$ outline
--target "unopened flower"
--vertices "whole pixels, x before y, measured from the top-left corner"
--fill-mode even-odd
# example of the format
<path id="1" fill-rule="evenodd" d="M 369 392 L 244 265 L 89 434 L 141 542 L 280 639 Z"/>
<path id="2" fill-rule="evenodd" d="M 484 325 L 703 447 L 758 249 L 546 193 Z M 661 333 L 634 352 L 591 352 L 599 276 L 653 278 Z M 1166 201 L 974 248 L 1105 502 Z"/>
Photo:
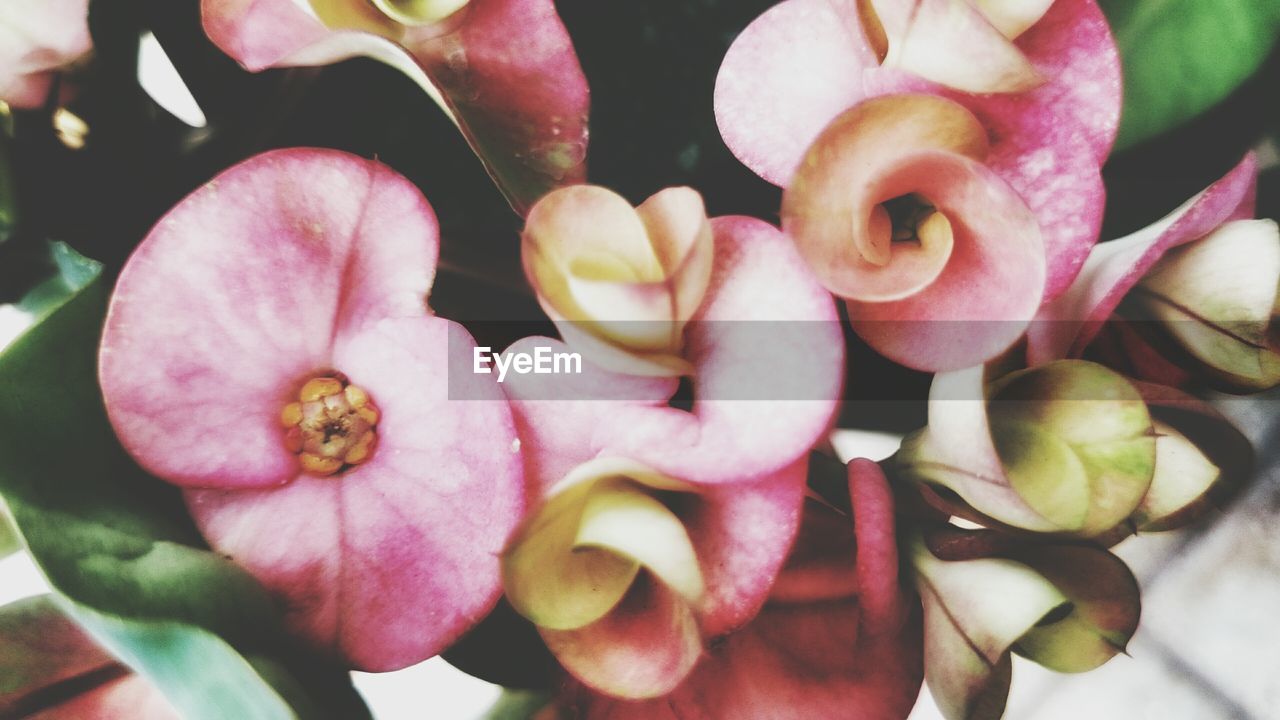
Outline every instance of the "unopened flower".
<path id="1" fill-rule="evenodd" d="M 766 180 L 783 187 L 790 184 L 815 140 L 842 114 L 870 98 L 901 93 L 928 93 L 952 99 L 967 108 L 983 127 L 989 147 L 983 163 L 1017 192 L 1036 218 L 1045 247 L 1045 298 L 1056 297 L 1070 284 L 1100 232 L 1105 192 L 1099 171 L 1114 141 L 1119 119 L 1121 74 L 1117 50 L 1105 19 L 1094 0 L 1035 0 L 1021 3 L 968 0 L 784 0 L 760 16 L 739 35 L 726 55 L 717 80 L 715 98 L 716 121 L 727 145 L 741 161 Z"/>
<path id="2" fill-rule="evenodd" d="M 42 0 L 38 2 L 22 2 L 18 0 L 2 0 L 0 4 L 0 101 L 16 108 L 36 108 L 45 103 L 59 72 L 88 53 L 93 48 L 88 25 L 88 0 Z"/>
<path id="3" fill-rule="evenodd" d="M 1099 245 L 1091 254 L 1083 272 L 1065 295 L 1041 310 L 1029 337 L 1028 358 L 1032 363 L 1090 353 L 1134 375 L 1162 382 L 1179 382 L 1195 377 L 1226 391 L 1254 392 L 1280 385 L 1280 345 L 1276 330 L 1277 302 L 1280 298 L 1280 234 L 1274 221 L 1251 219 L 1257 164 L 1251 155 L 1222 179 L 1164 219 L 1128 237 Z"/>
<path id="4" fill-rule="evenodd" d="M 1124 650 L 1138 625 L 1140 606 L 1139 586 L 1125 564 L 1105 550 L 1093 546 L 1020 542 L 993 532 L 946 529 L 915 536 L 909 552 L 924 610 L 925 675 L 931 694 L 948 720 L 1001 717 L 1011 682 L 1011 653 L 1016 653 L 1057 672 L 1076 673 L 1093 670 Z"/>
<path id="5" fill-rule="evenodd" d="M 469 402 L 449 402 L 445 376 L 449 347 L 468 349 L 474 344 L 461 326 L 431 315 L 424 301 L 432 285 L 438 249 L 435 213 L 413 185 L 381 164 L 334 151 L 298 149 L 261 154 L 219 175 L 171 210 L 142 243 L 122 272 L 110 306 L 100 353 L 100 377 L 106 409 L 122 444 L 146 470 L 185 489 L 189 509 L 210 546 L 244 566 L 280 600 L 289 626 L 313 646 L 363 669 L 401 668 L 437 653 L 487 612 L 500 595 L 498 554 L 523 510 L 522 475 L 511 412 L 495 383 L 481 375 L 456 379 Z"/>
<path id="6" fill-rule="evenodd" d="M 1146 496 L 1156 470 L 1157 452 L 1155 432 L 1149 411 L 1139 391 L 1124 377 L 1100 365 L 1083 361 L 1061 361 L 995 378 L 984 367 L 938 375 L 931 391 L 928 426 L 906 440 L 891 464 L 892 472 L 959 501 L 957 505 L 977 511 L 973 518 L 989 526 L 995 524 L 1035 532 L 1084 537 L 1099 537 L 1126 523 Z M 965 508 L 949 507 L 950 514 L 967 515 Z"/>
<path id="7" fill-rule="evenodd" d="M 1041 302 L 1045 288 L 1045 256 L 1038 223 L 1018 193 L 985 163 L 991 158 L 987 134 L 978 119 L 958 103 L 931 95 L 904 94 L 866 100 L 835 119 L 811 145 L 785 192 L 782 207 L 783 229 L 791 236 L 825 287 L 848 302 L 853 328 L 878 351 L 899 363 L 933 372 L 977 365 L 1003 352 L 1021 336 Z"/>
<path id="8" fill-rule="evenodd" d="M 771 718 L 777 720 L 850 717 L 905 718 L 917 699 L 922 678 L 921 616 L 918 601 L 904 589 L 900 579 L 892 494 L 880 470 L 870 461 L 854 461 L 849 472 L 853 518 L 815 501 L 806 501 L 802 528 L 787 562 L 759 615 L 707 649 L 704 657 L 682 683 L 663 696 L 640 702 L 618 699 L 579 685 L 569 685 L 558 698 L 559 707 L 584 720 L 645 720 Z"/>
<path id="9" fill-rule="evenodd" d="M 664 189 L 634 210 L 625 199 L 602 187 L 583 185 L 557 190 L 542 199 L 529 214 L 522 237 L 524 267 L 544 310 L 553 318 L 570 344 L 583 349 L 599 364 L 637 374 L 676 375 L 686 374 L 690 365 L 682 358 L 684 326 L 701 305 L 710 280 L 714 254 L 712 230 L 700 196 L 689 188 Z"/>
<path id="10" fill-rule="evenodd" d="M 582 180 L 587 141 L 588 87 L 571 42 L 551 0 L 201 0 L 203 24 L 210 40 L 252 72 L 271 67 L 322 65 L 364 55 L 396 67 L 423 88 L 455 122 L 508 200 L 521 213 L 549 189 Z"/>

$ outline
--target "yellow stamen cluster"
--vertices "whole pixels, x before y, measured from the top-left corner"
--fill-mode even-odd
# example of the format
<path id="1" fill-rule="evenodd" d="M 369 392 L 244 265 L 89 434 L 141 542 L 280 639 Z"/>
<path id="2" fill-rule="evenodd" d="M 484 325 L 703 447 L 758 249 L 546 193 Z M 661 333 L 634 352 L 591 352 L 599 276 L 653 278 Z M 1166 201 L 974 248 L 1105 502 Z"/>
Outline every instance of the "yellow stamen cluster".
<path id="1" fill-rule="evenodd" d="M 344 468 L 365 462 L 371 457 L 377 442 L 376 427 L 381 415 L 365 390 L 349 383 L 341 373 L 310 378 L 300 389 L 297 401 L 286 404 L 281 413 L 281 423 L 285 429 L 285 444 L 289 451 L 298 455 L 300 467 L 306 472 L 321 476 L 333 475 Z"/>

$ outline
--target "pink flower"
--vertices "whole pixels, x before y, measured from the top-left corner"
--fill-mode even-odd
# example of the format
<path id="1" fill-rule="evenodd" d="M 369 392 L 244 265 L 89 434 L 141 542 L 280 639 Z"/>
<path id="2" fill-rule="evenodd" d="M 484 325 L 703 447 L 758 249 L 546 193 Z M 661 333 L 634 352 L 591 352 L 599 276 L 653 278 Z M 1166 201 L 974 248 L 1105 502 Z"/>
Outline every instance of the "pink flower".
<path id="1" fill-rule="evenodd" d="M 900 585 L 892 494 L 878 466 L 868 461 L 854 461 L 848 473 L 854 514 L 852 520 L 825 506 L 809 500 L 798 540 L 762 611 L 753 621 L 709 648 L 703 659 L 684 682 L 663 697 L 641 702 L 616 699 L 580 686 L 570 686 L 558 701 L 588 720 L 628 720 L 772 718 L 778 720 L 849 717 L 905 718 L 917 699 L 923 676 L 920 602 L 904 593 Z"/>
<path id="2" fill-rule="evenodd" d="M 100 354 L 100 379 L 109 416 L 124 446 L 146 470 L 186 489 L 188 506 L 210 546 L 245 566 L 280 600 L 290 626 L 317 648 L 367 670 L 399 668 L 436 654 L 487 612 L 500 595 L 498 554 L 522 512 L 522 475 L 511 413 L 495 383 L 476 375 L 455 377 L 453 387 L 470 401 L 449 402 L 445 374 L 450 346 L 468 353 L 473 341 L 462 327 L 432 315 L 426 305 L 438 254 L 437 224 L 431 207 L 411 183 L 378 163 L 326 149 L 292 149 L 258 155 L 216 177 L 169 212 L 136 251 L 122 272 L 111 303 Z"/>
<path id="3" fill-rule="evenodd" d="M 772 226 L 750 217 L 722 217 L 710 221 L 714 247 L 709 279 L 697 284 L 705 288 L 688 322 L 679 325 L 682 334 L 677 358 L 695 391 L 690 411 L 669 406 L 678 388 L 678 377 L 646 377 L 593 364 L 588 350 L 581 375 L 525 375 L 507 378 L 504 388 L 513 403 L 532 476 L 559 479 L 581 461 L 597 455 L 614 455 L 634 460 L 662 474 L 694 483 L 733 482 L 783 469 L 804 456 L 829 427 L 841 391 L 844 350 L 841 330 L 831 297 L 817 284 L 788 239 Z M 531 352 L 540 345 L 555 352 L 578 349 L 569 333 L 570 343 L 531 337 L 514 344 L 507 352 Z M 624 308 L 605 303 L 590 318 L 613 321 Z M 656 323 L 669 329 L 676 325 L 665 313 Z M 584 222 L 576 227 L 598 228 L 601 222 Z M 559 322 L 561 329 L 582 326 L 575 322 Z M 687 224 L 697 234 L 698 223 Z"/>
<path id="4" fill-rule="evenodd" d="M 585 329 L 566 338 L 603 340 L 623 369 L 612 370 L 585 360 L 580 374 L 509 376 L 504 384 L 516 417 L 534 509 L 505 554 L 505 585 L 512 607 L 534 622 L 557 659 L 580 681 L 604 694 L 635 699 L 662 696 L 680 684 L 717 639 L 744 625 L 763 605 L 797 529 L 805 484 L 805 455 L 829 426 L 840 389 L 844 345 L 831 297 L 810 277 L 792 245 L 776 229 L 756 219 L 732 217 L 707 221 L 697 195 L 687 190 L 663 191 L 636 210 L 602 189 L 573 188 L 550 195 L 531 214 L 526 236 L 526 266 L 532 268 L 541 301 L 560 311 L 560 327 Z M 671 406 L 681 373 L 689 376 L 696 392 L 691 411 Z M 556 353 L 578 345 L 530 337 L 511 346 L 510 353 L 545 347 Z M 630 332 L 631 309 L 649 308 L 652 334 Z M 609 243 L 587 243 L 597 232 L 610 235 Z M 649 298 L 653 303 L 619 303 L 618 298 Z M 631 374 L 634 361 L 655 374 Z M 573 290 L 590 279 L 591 292 Z"/>
<path id="5" fill-rule="evenodd" d="M 942 207 L 905 176 L 928 177 L 925 161 L 911 144 L 893 145 L 892 133 L 838 131 L 835 127 L 872 98 L 905 93 L 926 93 L 950 99 L 967 109 L 983 136 L 979 153 L 971 142 L 963 153 L 983 165 L 978 186 L 1011 188 L 997 190 L 998 197 L 1015 194 L 1035 217 L 1043 243 L 1043 298 L 1050 299 L 1065 291 L 1098 236 L 1105 196 L 1099 169 L 1114 140 L 1120 108 L 1120 69 L 1116 50 L 1104 17 L 1093 0 L 1024 3 L 1027 15 L 1008 14 L 1009 4 L 932 0 L 785 0 L 754 21 L 731 46 L 717 80 L 715 103 L 720 132 L 735 155 L 764 178 L 797 194 L 795 183 L 831 172 L 842 143 L 859 136 L 886 159 L 912 164 L 916 170 L 883 166 L 863 180 L 877 183 L 876 192 L 857 200 L 875 205 L 915 195 L 934 208 Z M 974 318 L 1008 320 L 1006 332 L 1032 317 L 1025 300 L 1035 288 L 1035 277 L 1023 278 L 1011 271 L 1023 243 L 1008 244 L 1009 232 L 972 227 L 991 246 L 972 252 L 962 226 L 955 235 L 956 254 L 926 253 L 932 260 L 983 258 L 964 272 L 921 274 L 916 263 L 896 259 L 905 245 L 861 259 L 903 277 L 889 296 L 861 293 L 851 298 L 871 322 L 889 318 L 899 330 L 908 323 L 961 320 L 952 305 L 984 307 Z M 947 357 L 945 339 L 930 342 L 920 356 L 885 346 L 887 339 L 866 338 L 893 359 L 927 370 L 956 369 L 975 362 L 973 357 Z M 946 302 L 918 301 L 917 306 L 872 310 L 869 303 L 898 304 L 906 288 L 938 279 L 952 282 Z M 1000 216 L 1011 203 L 1002 200 L 985 203 L 976 198 L 943 214 L 952 226 L 967 224 L 966 214 Z M 845 297 L 862 277 L 848 273 L 839 284 L 830 279 L 841 267 L 827 272 L 827 287 Z M 842 237 L 827 236 L 828 245 L 843 245 L 850 256 L 859 249 L 846 226 Z M 992 289 L 1011 283 L 1017 288 L 1005 304 Z M 1015 255 L 993 263 L 997 247 Z M 822 259 L 807 253 L 815 268 L 822 271 Z M 995 327 L 974 329 L 969 331 L 999 333 Z M 837 215 L 856 201 L 846 199 Z M 855 219 L 866 224 L 871 212 Z"/>
<path id="6" fill-rule="evenodd" d="M 6 0 L 0 3 L 0 101 L 17 108 L 36 108 L 45 103 L 58 72 L 88 53 L 93 48 L 88 26 L 88 0 L 44 0 L 34 3 Z"/>
<path id="7" fill-rule="evenodd" d="M 391 0 L 202 0 L 203 23 L 210 40 L 252 72 L 270 67 L 324 65 L 357 56 L 368 56 L 396 67 L 420 85 L 453 119 L 513 207 L 522 214 L 539 196 L 559 185 L 582 181 L 587 140 L 588 87 L 568 35 L 551 0 L 438 0 L 426 3 Z"/>
<path id="8" fill-rule="evenodd" d="M 1033 365 L 1089 352 L 1135 377 L 1178 385 L 1195 376 L 1228 391 L 1259 391 L 1280 383 L 1280 346 L 1276 345 L 1274 332 L 1280 271 L 1280 236 L 1273 221 L 1253 221 L 1257 160 L 1250 154 L 1227 175 L 1163 219 L 1130 236 L 1096 246 L 1081 273 L 1065 294 L 1042 308 L 1028 336 L 1027 358 Z"/>

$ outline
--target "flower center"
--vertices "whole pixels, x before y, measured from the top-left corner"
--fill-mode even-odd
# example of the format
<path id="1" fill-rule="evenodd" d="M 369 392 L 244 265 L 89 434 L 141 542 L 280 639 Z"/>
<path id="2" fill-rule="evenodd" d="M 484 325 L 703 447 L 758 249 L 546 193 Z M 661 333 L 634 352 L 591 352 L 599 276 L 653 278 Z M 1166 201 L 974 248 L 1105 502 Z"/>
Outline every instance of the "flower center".
<path id="1" fill-rule="evenodd" d="M 300 466 L 304 471 L 320 476 L 331 476 L 346 467 L 362 464 L 371 457 L 377 442 L 376 427 L 381 415 L 365 390 L 349 383 L 340 372 L 310 378 L 300 389 L 297 401 L 286 404 L 281 411 L 281 422 L 285 429 L 285 446 L 298 456 Z"/>
<path id="2" fill-rule="evenodd" d="M 907 242 L 920 243 L 920 226 L 937 212 L 936 208 L 921 196 L 911 193 L 884 201 L 883 206 L 889 217 L 891 225 L 891 242 Z"/>
<path id="3" fill-rule="evenodd" d="M 904 245 L 931 246 L 951 235 L 950 221 L 926 198 L 914 193 L 908 193 L 885 201 L 873 208 L 869 235 L 856 243 L 858 251 L 867 262 L 883 267 L 889 264 L 895 247 Z M 862 238 L 861 233 L 854 238 Z"/>

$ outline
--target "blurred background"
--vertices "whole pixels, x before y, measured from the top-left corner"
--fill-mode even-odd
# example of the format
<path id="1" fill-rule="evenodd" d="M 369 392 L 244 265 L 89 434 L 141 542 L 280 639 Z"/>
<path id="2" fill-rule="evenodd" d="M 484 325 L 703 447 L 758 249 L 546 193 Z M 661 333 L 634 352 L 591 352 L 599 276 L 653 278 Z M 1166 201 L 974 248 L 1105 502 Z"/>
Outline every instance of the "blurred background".
<path id="1" fill-rule="evenodd" d="M 79 72 L 83 91 L 61 111 L 14 114 L 0 137 L 0 159 L 19 182 L 7 187 L 0 222 L 0 346 L 19 333 L 38 310 L 39 286 L 58 271 L 49 241 L 60 241 L 103 263 L 109 280 L 155 221 L 178 200 L 219 171 L 268 148 L 307 145 L 339 148 L 381 160 L 416 182 L 437 209 L 446 243 L 432 304 L 440 314 L 464 321 L 541 318 L 529 295 L 510 289 L 522 282 L 517 234 L 520 224 L 448 121 L 419 88 L 391 68 L 360 59 L 325 68 L 246 73 L 208 43 L 201 29 L 195 0 L 113 0 L 92 5 L 95 58 Z M 1016 663 L 1008 718 L 1173 718 L 1266 720 L 1280 715 L 1280 416 L 1274 395 L 1250 399 L 1217 398 L 1259 449 L 1258 481 L 1225 515 L 1183 532 L 1131 539 L 1118 548 L 1143 585 L 1143 623 L 1129 654 L 1084 677 L 1059 676 L 1027 663 Z M 593 90 L 589 179 L 639 201 L 664 186 L 691 185 L 704 195 L 711 215 L 748 214 L 776 222 L 780 192 L 737 163 L 720 140 L 710 105 L 717 68 L 733 37 L 772 0 L 650 0 L 629 3 L 559 0 Z M 1127 53 L 1163 51 L 1136 13 L 1195 13 L 1195 25 L 1164 58 L 1126 59 L 1126 72 L 1143 81 L 1129 90 L 1124 144 L 1104 169 L 1109 196 L 1103 239 L 1120 237 L 1164 215 L 1227 171 L 1251 148 L 1261 155 L 1258 217 L 1280 218 L 1280 53 L 1274 49 L 1280 2 L 1266 28 L 1238 27 L 1239 15 L 1203 8 L 1231 2 L 1127 0 L 1102 4 L 1128 31 L 1118 34 Z M 356 686 L 383 720 L 431 717 L 479 718 L 500 692 L 436 659 L 399 673 L 356 676 Z M 885 362 L 850 335 L 849 393 L 856 400 L 841 417 L 840 426 L 903 433 L 923 425 L 928 377 Z M 30 559 L 19 553 L 0 561 L 0 603 L 46 591 Z M 1215 53 L 1233 72 L 1208 75 L 1187 59 Z M 1150 98 L 1162 82 L 1174 108 L 1151 121 Z M 853 443 L 872 442 L 862 454 L 887 455 L 884 437 L 850 436 Z M 1247 39 L 1261 48 L 1238 62 L 1229 51 Z M 925 697 L 912 718 L 940 718 Z M 479 336 L 480 343 L 501 347 L 514 338 Z M 500 323 L 476 323 L 476 333 L 496 332 Z M 1167 72 L 1154 80 L 1146 76 L 1152 63 Z M 1270 0 L 1233 3 L 1264 8 Z"/>

